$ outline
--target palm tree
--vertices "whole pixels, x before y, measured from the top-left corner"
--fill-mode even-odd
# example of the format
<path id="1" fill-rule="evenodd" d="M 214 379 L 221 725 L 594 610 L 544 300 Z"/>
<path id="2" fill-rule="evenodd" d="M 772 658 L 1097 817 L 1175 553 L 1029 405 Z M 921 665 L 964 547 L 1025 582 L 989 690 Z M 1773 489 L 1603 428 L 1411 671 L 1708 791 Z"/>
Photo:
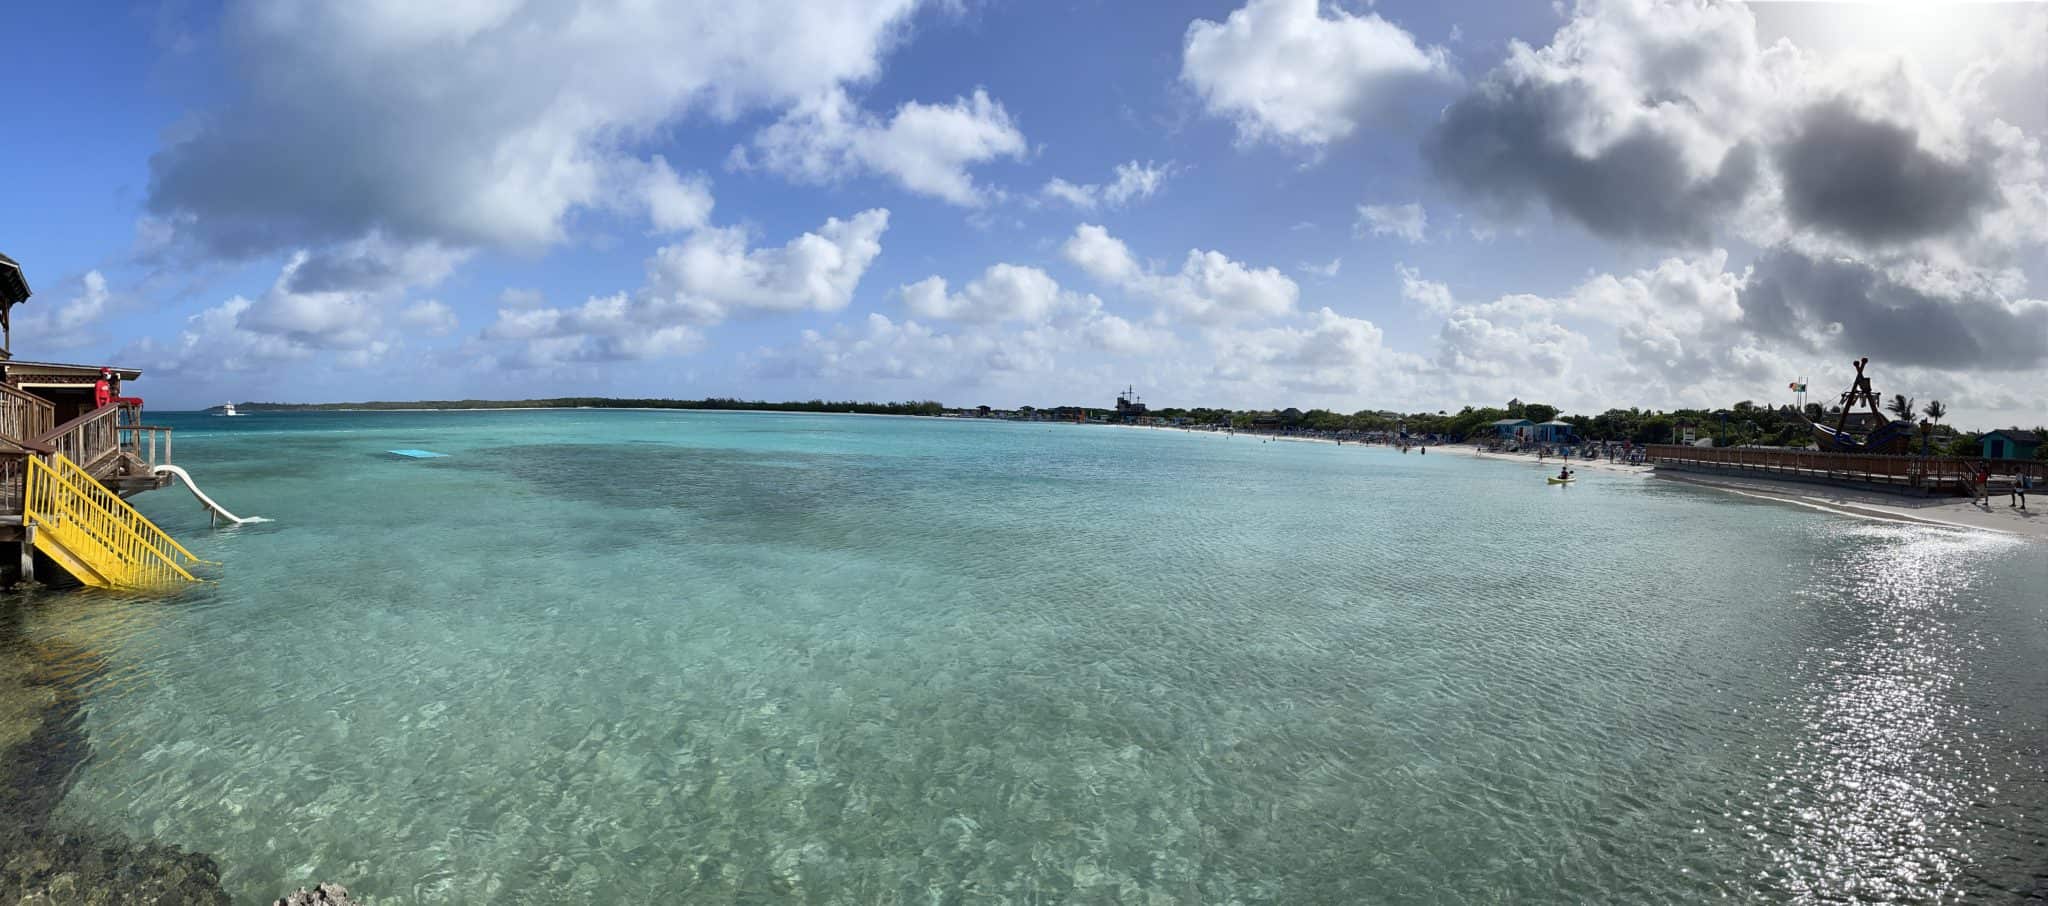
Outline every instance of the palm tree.
<path id="1" fill-rule="evenodd" d="M 1902 394 L 1895 394 L 1892 399 L 1885 408 L 1900 419 L 1910 421 L 1916 411 L 1915 401 Z"/>
<path id="2" fill-rule="evenodd" d="M 1931 444 L 1932 426 L 1938 424 L 1948 411 L 1946 405 L 1939 400 L 1931 400 L 1925 407 L 1923 411 L 1928 418 L 1928 422 L 1923 422 L 1924 432 L 1923 454 L 1931 454 Z"/>
<path id="3" fill-rule="evenodd" d="M 1944 418 L 1948 410 L 1945 404 L 1939 400 L 1931 400 L 1922 411 L 1930 420 L 1937 424 Z"/>

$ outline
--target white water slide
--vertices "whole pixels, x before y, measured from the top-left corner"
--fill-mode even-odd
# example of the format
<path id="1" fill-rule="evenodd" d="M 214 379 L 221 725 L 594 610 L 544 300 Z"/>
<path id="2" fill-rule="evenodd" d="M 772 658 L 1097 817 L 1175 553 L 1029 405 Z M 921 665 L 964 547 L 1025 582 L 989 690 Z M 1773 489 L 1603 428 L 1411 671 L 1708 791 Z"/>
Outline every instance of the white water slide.
<path id="1" fill-rule="evenodd" d="M 261 517 L 239 517 L 227 510 L 203 492 L 184 469 L 177 465 L 156 465 L 152 471 L 156 474 L 168 474 L 176 476 L 193 495 L 209 512 L 211 517 L 217 520 L 223 520 L 236 525 L 269 521 Z"/>

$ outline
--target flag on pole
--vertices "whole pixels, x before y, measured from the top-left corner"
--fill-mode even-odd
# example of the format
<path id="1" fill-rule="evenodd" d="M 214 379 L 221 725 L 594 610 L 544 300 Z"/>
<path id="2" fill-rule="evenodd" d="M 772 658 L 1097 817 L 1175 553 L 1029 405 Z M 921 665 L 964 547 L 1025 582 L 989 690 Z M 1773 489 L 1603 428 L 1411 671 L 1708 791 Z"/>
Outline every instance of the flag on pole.
<path id="1" fill-rule="evenodd" d="M 1807 388 L 1805 383 L 1795 381 L 1789 384 L 1788 386 L 1792 391 L 1802 393 L 1806 392 Z"/>

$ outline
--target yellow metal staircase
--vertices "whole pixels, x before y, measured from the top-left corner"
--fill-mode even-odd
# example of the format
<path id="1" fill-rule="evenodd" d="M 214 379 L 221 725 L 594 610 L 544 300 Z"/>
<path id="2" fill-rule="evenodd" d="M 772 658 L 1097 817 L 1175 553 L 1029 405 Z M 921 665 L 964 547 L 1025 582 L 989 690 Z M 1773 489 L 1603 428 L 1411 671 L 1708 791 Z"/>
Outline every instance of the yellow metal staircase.
<path id="1" fill-rule="evenodd" d="M 206 564 L 67 457 L 61 454 L 29 457 L 23 523 L 33 530 L 34 546 L 88 586 L 131 589 L 153 589 L 198 582 L 189 567 Z"/>

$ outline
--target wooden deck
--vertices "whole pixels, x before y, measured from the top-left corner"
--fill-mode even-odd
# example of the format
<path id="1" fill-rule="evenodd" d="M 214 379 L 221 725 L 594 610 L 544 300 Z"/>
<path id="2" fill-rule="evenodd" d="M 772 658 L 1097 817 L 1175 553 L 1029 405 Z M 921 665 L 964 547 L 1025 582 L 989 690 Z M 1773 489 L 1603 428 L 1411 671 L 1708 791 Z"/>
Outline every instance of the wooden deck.
<path id="1" fill-rule="evenodd" d="M 0 383 L 0 514 L 13 517 L 18 525 L 23 509 L 28 459 L 32 457 L 62 454 L 122 497 L 167 486 L 169 478 L 152 473 L 153 467 L 171 462 L 171 428 L 140 424 L 140 408 L 117 402 L 82 415 L 61 425 L 47 426 L 52 410 L 47 402 Z M 41 433 L 25 438 L 5 433 L 5 428 L 32 428 L 47 425 Z"/>
<path id="2" fill-rule="evenodd" d="M 1965 495 L 1971 493 L 1972 479 L 1983 460 L 1951 457 L 1912 456 L 1746 448 L 1707 448 L 1678 445 L 1648 445 L 1647 460 L 1661 468 L 1739 474 L 1780 480 L 1887 489 L 1899 493 L 1934 495 Z M 2029 461 L 1991 461 L 1992 488 L 2001 491 L 2020 475 L 2031 475 L 2037 487 L 2048 483 L 2048 464 Z"/>

